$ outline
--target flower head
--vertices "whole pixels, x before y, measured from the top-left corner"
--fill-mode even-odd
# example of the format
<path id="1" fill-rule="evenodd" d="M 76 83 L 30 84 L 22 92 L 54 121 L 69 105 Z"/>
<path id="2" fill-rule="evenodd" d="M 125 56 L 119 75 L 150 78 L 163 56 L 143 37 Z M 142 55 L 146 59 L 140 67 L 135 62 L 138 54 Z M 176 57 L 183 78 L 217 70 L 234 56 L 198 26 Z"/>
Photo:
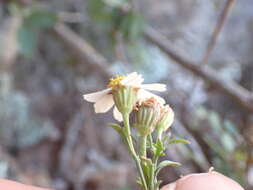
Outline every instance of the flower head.
<path id="1" fill-rule="evenodd" d="M 160 111 L 161 107 L 159 102 L 154 98 L 153 97 L 144 101 L 137 103 L 134 113 L 134 119 L 133 126 L 136 128 L 140 135 L 145 136 L 153 132 L 157 123 L 160 117 Z"/>
<path id="2" fill-rule="evenodd" d="M 142 75 L 136 73 L 136 71 L 125 76 L 118 76 L 114 78 L 110 79 L 109 83 L 106 89 L 94 93 L 86 94 L 83 96 L 86 101 L 94 103 L 94 108 L 96 113 L 104 113 L 110 110 L 115 104 L 115 99 L 114 94 L 121 88 L 129 88 L 129 87 L 136 90 L 136 96 L 137 96 L 135 101 L 143 99 L 145 99 L 153 97 L 162 104 L 166 103 L 165 102 L 164 99 L 148 91 L 148 90 L 155 91 L 165 91 L 166 89 L 166 85 L 157 83 L 153 84 L 141 84 L 144 80 L 142 76 Z M 119 109 L 119 107 L 116 103 L 116 105 L 114 108 L 113 114 L 115 119 L 119 121 L 122 121 L 122 116 Z"/>
<path id="3" fill-rule="evenodd" d="M 160 117 L 159 121 L 157 123 L 156 128 L 158 131 L 162 131 L 162 132 L 167 130 L 172 124 L 174 120 L 174 113 L 172 109 L 171 109 L 169 105 L 164 105 L 166 106 L 162 106 L 161 110 Z"/>

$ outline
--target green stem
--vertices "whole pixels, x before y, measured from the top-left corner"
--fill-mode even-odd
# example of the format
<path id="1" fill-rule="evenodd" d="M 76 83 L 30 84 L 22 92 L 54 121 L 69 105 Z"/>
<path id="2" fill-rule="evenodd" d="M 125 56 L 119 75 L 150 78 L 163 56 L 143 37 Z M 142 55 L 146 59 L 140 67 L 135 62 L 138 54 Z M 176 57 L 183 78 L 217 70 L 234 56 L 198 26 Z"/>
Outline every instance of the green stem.
<path id="1" fill-rule="evenodd" d="M 153 151 L 153 139 L 152 134 L 149 134 L 148 137 L 149 142 L 151 150 Z"/>
<path id="2" fill-rule="evenodd" d="M 127 145 L 130 152 L 132 156 L 136 163 L 137 168 L 140 175 L 141 181 L 145 190 L 148 190 L 147 184 L 145 178 L 142 167 L 141 166 L 141 162 L 134 148 L 132 139 L 131 134 L 131 132 L 129 122 L 129 113 L 124 113 L 126 114 L 121 114 L 123 115 L 124 129 L 125 136 Z"/>
<path id="3" fill-rule="evenodd" d="M 157 184 L 156 183 L 158 182 L 157 177 L 156 175 L 155 177 L 155 171 L 157 168 L 158 162 L 158 158 L 156 157 L 153 164 L 154 164 L 152 169 L 153 179 L 153 183 Z"/>
<path id="4" fill-rule="evenodd" d="M 156 165 L 152 164 L 151 171 L 150 184 L 150 190 L 156 190 L 154 189 L 155 185 L 154 187 L 155 178 L 154 173 L 155 173 L 155 169 Z"/>
<path id="5" fill-rule="evenodd" d="M 159 130 L 157 134 L 157 140 L 160 139 L 158 140 L 162 140 L 162 135 L 163 131 L 161 130 Z"/>
<path id="6" fill-rule="evenodd" d="M 140 148 L 139 149 L 141 158 L 142 157 L 146 157 L 147 155 L 146 151 L 147 147 L 146 144 L 147 146 L 147 136 L 146 135 L 144 136 L 140 136 Z"/>
<path id="7" fill-rule="evenodd" d="M 154 154 L 152 160 L 153 164 L 151 170 L 151 183 L 149 184 L 151 189 L 152 190 L 158 190 L 153 188 L 155 188 L 155 184 L 157 184 L 158 180 L 157 181 L 157 176 L 155 176 L 155 171 L 157 167 L 158 163 L 158 159 L 160 158 L 155 155 Z M 153 143 L 153 139 L 151 133 L 149 136 L 149 140 L 151 145 L 151 148 L 154 152 L 153 148 L 154 150 Z M 162 139 L 162 131 L 158 131 L 157 137 L 157 141 Z"/>

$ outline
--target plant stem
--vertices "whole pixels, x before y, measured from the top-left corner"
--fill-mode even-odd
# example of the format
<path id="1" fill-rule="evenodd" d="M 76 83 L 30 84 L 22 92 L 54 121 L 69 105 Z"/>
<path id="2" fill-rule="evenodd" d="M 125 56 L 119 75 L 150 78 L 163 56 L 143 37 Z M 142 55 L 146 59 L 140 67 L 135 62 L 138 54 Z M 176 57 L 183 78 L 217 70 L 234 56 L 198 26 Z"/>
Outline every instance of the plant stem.
<path id="1" fill-rule="evenodd" d="M 163 131 L 161 130 L 159 130 L 157 134 L 157 140 L 160 139 L 158 140 L 162 140 L 162 135 Z"/>
<path id="2" fill-rule="evenodd" d="M 123 117 L 124 125 L 124 131 L 127 145 L 132 156 L 136 163 L 137 168 L 140 175 L 141 181 L 143 186 L 145 190 L 148 190 L 147 184 L 145 178 L 141 165 L 141 162 L 134 148 L 132 139 L 131 134 L 131 132 L 129 122 L 129 113 L 122 113 Z"/>
<path id="3" fill-rule="evenodd" d="M 153 150 L 153 139 L 152 134 L 149 134 L 148 137 L 149 142 L 151 150 Z"/>
<path id="4" fill-rule="evenodd" d="M 141 157 L 146 157 L 147 155 L 146 151 L 147 147 L 146 148 L 147 142 L 147 136 L 146 135 L 144 136 L 140 136 L 140 148 L 139 146 L 140 150 L 139 148 L 140 154 Z"/>
<path id="5" fill-rule="evenodd" d="M 151 169 L 150 183 L 150 190 L 155 190 L 154 187 L 155 177 L 154 172 L 155 174 L 155 168 L 156 166 L 153 162 Z"/>

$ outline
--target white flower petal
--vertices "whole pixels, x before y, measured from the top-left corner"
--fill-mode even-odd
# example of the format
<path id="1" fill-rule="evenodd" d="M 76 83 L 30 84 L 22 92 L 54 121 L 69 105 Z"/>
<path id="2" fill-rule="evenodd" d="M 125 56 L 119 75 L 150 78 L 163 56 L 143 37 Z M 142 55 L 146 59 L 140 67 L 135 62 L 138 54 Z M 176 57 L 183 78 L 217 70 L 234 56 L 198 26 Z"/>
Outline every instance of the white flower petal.
<path id="1" fill-rule="evenodd" d="M 142 76 L 143 75 L 138 74 L 135 72 L 133 72 L 126 76 L 127 77 L 120 82 L 123 86 L 124 85 L 131 86 L 140 87 L 141 84 L 144 80 Z"/>
<path id="2" fill-rule="evenodd" d="M 126 85 L 132 86 L 140 88 L 142 83 L 144 80 L 142 76 L 143 75 L 137 75 L 139 76 L 134 79 L 128 82 Z"/>
<path id="3" fill-rule="evenodd" d="M 155 83 L 151 84 L 143 84 L 142 83 L 141 88 L 148 90 L 156 91 L 160 91 L 161 92 L 166 91 L 166 85 L 164 84 L 158 83 Z"/>
<path id="4" fill-rule="evenodd" d="M 108 94 L 111 90 L 111 88 L 107 88 L 109 89 L 102 90 L 94 93 L 91 93 L 83 95 L 83 97 L 86 101 L 91 102 L 95 102 L 99 101 L 102 97 Z"/>
<path id="5" fill-rule="evenodd" d="M 125 78 L 120 82 L 122 85 L 126 85 L 128 82 L 134 80 L 137 76 L 138 78 L 138 76 L 137 72 L 133 72 L 129 74 L 125 77 L 127 78 Z"/>
<path id="6" fill-rule="evenodd" d="M 94 104 L 94 108 L 96 113 L 104 113 L 108 111 L 114 104 L 113 98 L 111 94 L 106 94 L 108 95 L 105 95 L 99 100 Z"/>
<path id="7" fill-rule="evenodd" d="M 113 115 L 116 120 L 120 122 L 123 121 L 122 115 L 118 110 L 116 106 L 115 106 L 113 110 Z"/>
<path id="8" fill-rule="evenodd" d="M 172 124 L 174 120 L 174 112 L 171 107 L 170 108 L 167 104 L 166 106 L 166 110 L 167 109 L 170 116 L 170 121 L 169 119 L 170 123 L 169 121 L 168 126 L 169 128 Z"/>
<path id="9" fill-rule="evenodd" d="M 161 105 L 164 105 L 165 104 L 165 100 L 159 96 L 158 96 L 143 89 L 140 89 L 138 92 L 138 100 L 140 101 L 145 100 L 152 97 L 156 99 Z"/>

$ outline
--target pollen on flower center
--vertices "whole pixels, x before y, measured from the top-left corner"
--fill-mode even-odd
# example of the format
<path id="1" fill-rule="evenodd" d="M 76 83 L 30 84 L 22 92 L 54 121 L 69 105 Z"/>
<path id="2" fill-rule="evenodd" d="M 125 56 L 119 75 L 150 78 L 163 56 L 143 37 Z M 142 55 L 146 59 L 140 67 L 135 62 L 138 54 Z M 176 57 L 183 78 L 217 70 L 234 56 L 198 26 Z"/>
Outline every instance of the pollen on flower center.
<path id="1" fill-rule="evenodd" d="M 119 86 L 121 81 L 126 78 L 126 76 L 120 75 L 119 75 L 115 77 L 110 79 L 109 82 L 108 86 L 106 87 L 110 88 L 114 88 L 118 86 Z"/>

